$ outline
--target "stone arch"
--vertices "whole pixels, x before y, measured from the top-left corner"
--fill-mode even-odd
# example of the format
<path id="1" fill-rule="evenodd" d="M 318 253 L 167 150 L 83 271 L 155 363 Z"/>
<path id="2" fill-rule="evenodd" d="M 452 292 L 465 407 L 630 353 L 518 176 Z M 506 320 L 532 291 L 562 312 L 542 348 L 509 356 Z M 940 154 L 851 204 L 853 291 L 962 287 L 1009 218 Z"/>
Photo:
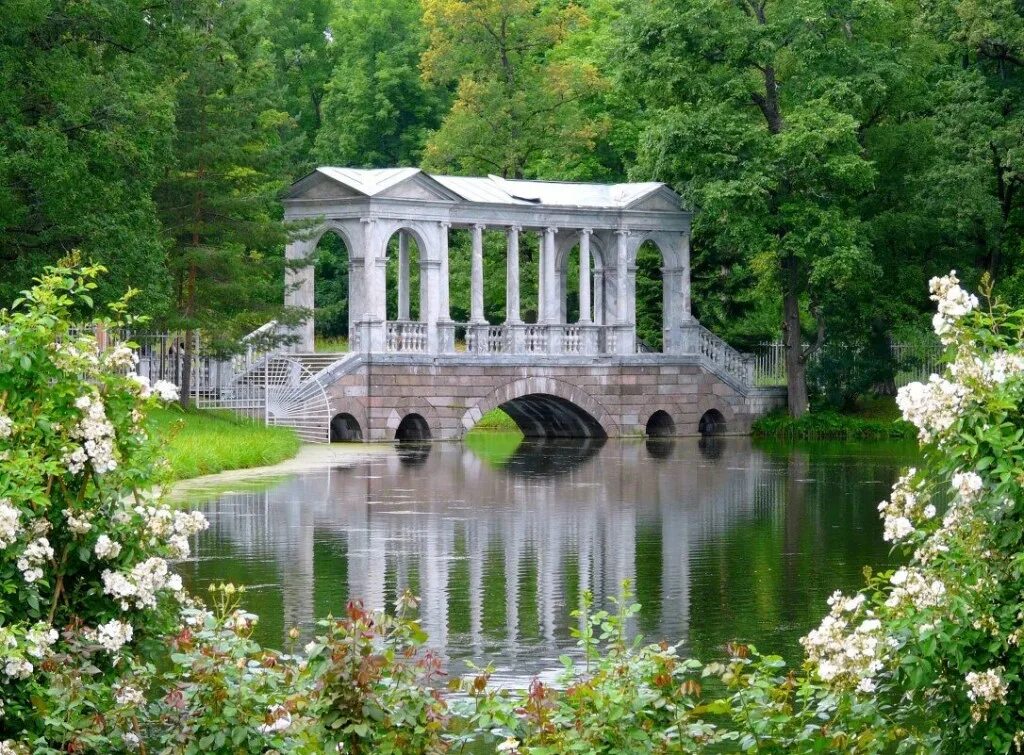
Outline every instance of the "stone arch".
<path id="1" fill-rule="evenodd" d="M 461 420 L 463 433 L 469 432 L 486 413 L 498 407 L 504 407 L 528 437 L 614 437 L 620 434 L 618 426 L 606 408 L 582 389 L 554 378 L 537 377 L 518 379 L 497 388 L 466 411 Z M 552 413 L 566 412 L 557 416 L 561 421 L 557 427 L 545 426 L 545 412 Z"/>
<path id="2" fill-rule="evenodd" d="M 362 402 L 355 398 L 349 397 L 339 398 L 332 396 L 329 400 L 329 404 L 332 427 L 332 439 L 334 434 L 334 419 L 342 415 L 347 415 L 352 418 L 360 430 L 361 440 L 368 440 L 370 431 L 368 414 Z"/>
<path id="3" fill-rule="evenodd" d="M 735 425 L 736 417 L 730 406 L 725 402 L 711 398 L 707 398 L 699 403 L 697 414 L 698 418 L 697 427 L 693 429 L 700 435 L 718 435 L 731 433 Z M 708 422 L 715 423 L 709 426 Z"/>
<path id="4" fill-rule="evenodd" d="M 677 430 L 676 420 L 670 413 L 663 409 L 658 409 L 651 413 L 647 420 L 645 428 L 645 434 L 650 438 L 663 438 L 675 436 Z"/>
<path id="5" fill-rule="evenodd" d="M 404 416 L 395 431 L 395 440 L 401 442 L 417 442 L 432 440 L 432 434 L 429 425 L 424 417 L 418 413 L 414 412 Z"/>
<path id="6" fill-rule="evenodd" d="M 341 442 L 361 442 L 363 439 L 363 429 L 356 418 L 351 414 L 346 412 L 342 412 L 333 416 L 330 425 L 330 440 L 332 443 Z"/>
<path id="7" fill-rule="evenodd" d="M 310 253 L 314 252 L 316 248 L 326 234 L 333 233 L 341 238 L 350 256 L 355 256 L 355 253 L 358 249 L 358 245 L 354 242 L 352 233 L 348 227 L 352 221 L 331 220 L 327 220 L 316 227 L 310 239 Z"/>
<path id="8" fill-rule="evenodd" d="M 439 416 L 436 409 L 430 404 L 424 401 L 412 397 L 399 400 L 388 413 L 385 437 L 390 440 L 400 440 L 397 435 L 403 421 L 410 415 L 418 415 L 423 419 L 429 432 L 428 438 L 436 439 L 442 437 L 442 428 Z"/>

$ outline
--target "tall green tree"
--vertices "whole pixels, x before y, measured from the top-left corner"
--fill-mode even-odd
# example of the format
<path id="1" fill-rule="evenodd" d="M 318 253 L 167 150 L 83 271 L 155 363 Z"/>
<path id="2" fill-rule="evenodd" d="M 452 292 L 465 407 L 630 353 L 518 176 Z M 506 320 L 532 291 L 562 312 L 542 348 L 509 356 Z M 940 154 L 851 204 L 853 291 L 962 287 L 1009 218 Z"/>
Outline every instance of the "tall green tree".
<path id="1" fill-rule="evenodd" d="M 596 65 L 576 56 L 559 56 L 556 49 L 589 21 L 583 8 L 575 3 L 557 3 L 538 0 L 424 0 L 424 22 L 429 35 L 429 46 L 421 62 L 425 79 L 455 88 L 454 103 L 428 144 L 424 164 L 431 169 L 476 173 L 494 173 L 510 179 L 542 174 L 573 177 L 580 162 L 606 130 L 606 124 L 583 105 L 605 87 Z"/>
<path id="2" fill-rule="evenodd" d="M 942 0 L 927 6 L 925 18 L 945 53 L 944 63 L 933 76 L 936 96 L 934 119 L 938 156 L 929 178 L 927 199 L 937 216 L 942 217 L 948 244 L 960 250 L 964 266 L 988 271 L 997 281 L 1011 277 L 1017 296 L 1024 294 L 1024 274 L 1020 273 L 1022 234 L 1024 230 L 1024 4 L 1007 0 L 980 2 L 976 0 Z"/>
<path id="3" fill-rule="evenodd" d="M 332 0 L 291 0 L 287 3 L 276 0 L 250 0 L 259 20 L 254 33 L 267 50 L 277 69 L 281 106 L 295 122 L 305 139 L 295 140 L 292 173 L 301 175 L 313 167 L 312 148 L 324 121 L 324 107 L 329 83 L 335 69 L 337 55 L 342 45 L 335 44 L 333 30 L 334 18 L 338 4 Z"/>
<path id="4" fill-rule="evenodd" d="M 331 25 L 332 46 L 336 49 L 336 63 L 326 88 L 323 125 L 316 139 L 315 152 L 318 159 L 329 164 L 363 167 L 415 166 L 420 161 L 427 136 L 439 123 L 446 101 L 446 93 L 420 78 L 419 61 L 426 48 L 426 34 L 423 26 L 421 6 L 418 0 L 353 0 L 337 10 Z"/>
<path id="5" fill-rule="evenodd" d="M 254 15 L 242 0 L 198 0 L 190 5 L 188 21 L 182 32 L 181 56 L 177 66 L 185 73 L 178 85 L 175 160 L 156 193 L 170 247 L 169 270 L 173 287 L 173 306 L 166 323 L 173 329 L 185 331 L 185 367 L 182 378 L 182 399 L 189 402 L 191 355 L 197 329 L 228 345 L 248 329 L 280 313 L 284 231 L 275 195 L 287 185 L 286 163 L 290 118 L 282 111 L 270 53 L 254 32 Z"/>
<path id="6" fill-rule="evenodd" d="M 84 3 L 67 0 L 36 0 L 32 2 L 8 2 L 0 6 L 0 304 L 9 302 L 44 268 L 74 248 L 111 269 L 97 293 L 100 299 L 115 300 L 129 285 L 143 290 L 141 300 L 150 311 L 159 310 L 164 300 L 164 254 L 151 193 L 170 154 L 174 117 L 173 74 L 161 66 L 161 52 L 175 23 L 167 6 L 142 0 L 112 0 L 102 3 Z"/>
<path id="7" fill-rule="evenodd" d="M 801 416 L 808 408 L 806 369 L 812 350 L 821 343 L 830 317 L 837 317 L 854 302 L 867 300 L 880 271 L 872 258 L 857 202 L 871 187 L 876 172 L 864 155 L 859 138 L 865 103 L 864 80 L 879 71 L 875 29 L 888 21 L 889 4 L 880 0 L 850 4 L 811 0 L 795 3 L 778 0 L 646 0 L 629 6 L 623 52 L 626 63 L 623 85 L 636 87 L 652 121 L 641 137 L 636 177 L 665 179 L 677 186 L 700 211 L 694 229 L 699 245 L 695 268 L 715 266 L 716 256 L 755 273 L 765 297 L 779 297 L 791 414 Z M 810 346 L 805 345 L 804 333 L 817 333 Z M 875 76 L 875 86 L 884 86 L 884 77 Z"/>

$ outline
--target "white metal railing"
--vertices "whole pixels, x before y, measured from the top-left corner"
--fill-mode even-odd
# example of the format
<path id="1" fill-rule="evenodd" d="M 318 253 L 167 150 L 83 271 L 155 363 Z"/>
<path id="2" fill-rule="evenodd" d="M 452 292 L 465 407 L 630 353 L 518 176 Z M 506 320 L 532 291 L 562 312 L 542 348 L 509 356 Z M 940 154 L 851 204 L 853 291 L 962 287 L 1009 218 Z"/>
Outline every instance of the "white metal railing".
<path id="1" fill-rule="evenodd" d="M 424 353 L 427 349 L 427 323 L 408 321 L 389 321 L 386 325 L 385 345 L 388 352 L 395 353 Z"/>
<path id="2" fill-rule="evenodd" d="M 699 352 L 701 357 L 719 368 L 728 375 L 744 383 L 749 382 L 748 361 L 746 356 L 731 346 L 702 325 L 698 325 L 698 336 Z"/>
<path id="3" fill-rule="evenodd" d="M 895 365 L 895 386 L 900 387 L 915 381 L 926 381 L 931 374 L 942 371 L 942 358 L 943 350 L 939 342 L 904 343 L 898 342 L 890 344 L 889 348 Z M 780 341 L 772 341 L 759 343 L 754 354 L 754 370 L 755 384 L 761 386 L 786 386 L 787 380 L 784 344 Z M 820 360 L 820 352 L 816 352 L 809 358 L 809 365 L 815 365 Z"/>

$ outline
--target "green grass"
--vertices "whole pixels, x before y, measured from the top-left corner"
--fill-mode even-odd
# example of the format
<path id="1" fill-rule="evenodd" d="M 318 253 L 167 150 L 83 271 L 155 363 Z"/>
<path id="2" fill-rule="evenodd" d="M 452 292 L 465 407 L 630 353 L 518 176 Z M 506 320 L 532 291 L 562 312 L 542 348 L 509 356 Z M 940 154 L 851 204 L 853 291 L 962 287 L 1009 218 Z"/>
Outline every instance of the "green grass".
<path id="1" fill-rule="evenodd" d="M 469 433 L 483 432 L 518 433 L 521 438 L 522 435 L 521 430 L 511 417 L 500 408 L 495 408 L 483 415 L 481 419 Z"/>
<path id="2" fill-rule="evenodd" d="M 794 440 L 875 440 L 914 439 L 917 435 L 914 426 L 901 420 L 894 404 L 890 399 L 875 401 L 858 408 L 857 414 L 841 414 L 829 411 L 812 412 L 799 419 L 794 419 L 781 412 L 772 413 L 755 421 L 752 427 L 754 437 Z"/>
<path id="3" fill-rule="evenodd" d="M 314 348 L 316 352 L 325 353 L 334 353 L 347 352 L 349 349 L 348 339 L 343 336 L 333 336 L 329 337 L 317 337 Z"/>
<path id="4" fill-rule="evenodd" d="M 151 412 L 150 416 L 153 435 L 161 439 L 175 479 L 186 479 L 228 470 L 249 468 L 274 464 L 293 457 L 302 443 L 289 428 L 268 427 L 225 411 L 186 411 L 176 408 L 161 408 Z"/>

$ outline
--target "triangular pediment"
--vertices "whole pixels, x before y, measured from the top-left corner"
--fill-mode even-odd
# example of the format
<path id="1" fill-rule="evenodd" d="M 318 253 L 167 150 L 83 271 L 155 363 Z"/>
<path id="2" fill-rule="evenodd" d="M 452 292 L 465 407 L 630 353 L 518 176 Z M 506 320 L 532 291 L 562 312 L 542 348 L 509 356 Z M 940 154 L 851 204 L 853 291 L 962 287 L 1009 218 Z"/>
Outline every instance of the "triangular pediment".
<path id="1" fill-rule="evenodd" d="M 461 200 L 462 198 L 425 173 L 419 172 L 379 192 L 376 196 L 385 198 L 427 201 L 446 201 L 453 202 Z"/>
<path id="2" fill-rule="evenodd" d="M 295 183 L 291 186 L 286 196 L 287 199 L 327 200 L 335 199 L 339 200 L 365 198 L 366 195 L 347 185 L 337 181 L 317 171 L 306 176 Z"/>
<path id="3" fill-rule="evenodd" d="M 683 210 L 681 197 L 675 192 L 666 186 L 663 185 L 638 198 L 629 204 L 627 209 L 631 210 L 661 212 L 679 212 Z"/>

